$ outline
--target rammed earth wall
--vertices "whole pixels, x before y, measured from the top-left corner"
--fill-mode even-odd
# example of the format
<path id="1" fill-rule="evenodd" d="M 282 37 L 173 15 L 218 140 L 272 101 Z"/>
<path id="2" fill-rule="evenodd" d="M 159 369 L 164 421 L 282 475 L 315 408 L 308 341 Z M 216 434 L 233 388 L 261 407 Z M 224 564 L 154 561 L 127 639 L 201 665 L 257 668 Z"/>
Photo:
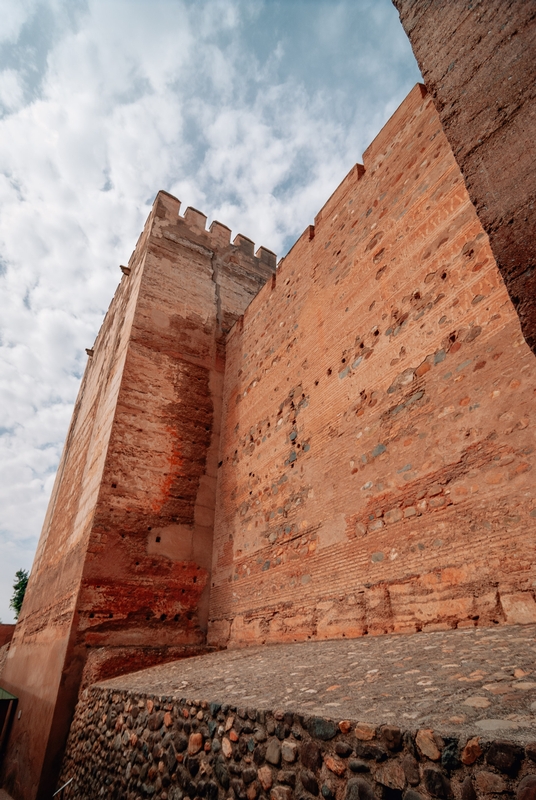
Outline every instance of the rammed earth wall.
<path id="1" fill-rule="evenodd" d="M 535 622 L 536 512 L 533 490 L 536 366 L 514 310 L 432 102 L 423 87 L 417 85 L 364 154 L 364 167 L 356 166 L 331 197 L 228 336 L 208 640 L 215 645 L 240 645 L 508 622 Z"/>
<path id="2" fill-rule="evenodd" d="M 405 730 L 393 725 L 374 726 L 349 720 L 312 717 L 281 710 L 267 711 L 200 701 L 176 700 L 170 697 L 150 697 L 126 691 L 120 692 L 96 685 L 84 692 L 72 726 L 61 781 L 73 780 L 65 790 L 65 798 L 89 800 L 102 796 L 124 800 L 180 800 L 199 797 L 214 800 L 220 798 L 288 800 L 321 796 L 327 800 L 417 800 L 428 798 L 471 800 L 489 795 L 531 800 L 536 796 L 536 743 L 521 746 L 504 740 L 442 738 L 429 729 Z"/>

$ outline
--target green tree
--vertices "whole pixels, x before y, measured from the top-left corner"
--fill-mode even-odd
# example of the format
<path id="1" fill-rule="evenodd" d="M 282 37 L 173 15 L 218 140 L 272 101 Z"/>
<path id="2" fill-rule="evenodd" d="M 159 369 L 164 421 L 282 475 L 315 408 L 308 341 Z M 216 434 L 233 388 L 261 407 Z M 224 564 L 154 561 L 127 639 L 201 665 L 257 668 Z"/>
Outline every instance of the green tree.
<path id="1" fill-rule="evenodd" d="M 13 587 L 14 590 L 12 598 L 10 602 L 10 607 L 14 610 L 16 619 L 18 619 L 22 605 L 28 581 L 29 575 L 28 571 L 20 568 L 15 575 L 15 581 Z"/>

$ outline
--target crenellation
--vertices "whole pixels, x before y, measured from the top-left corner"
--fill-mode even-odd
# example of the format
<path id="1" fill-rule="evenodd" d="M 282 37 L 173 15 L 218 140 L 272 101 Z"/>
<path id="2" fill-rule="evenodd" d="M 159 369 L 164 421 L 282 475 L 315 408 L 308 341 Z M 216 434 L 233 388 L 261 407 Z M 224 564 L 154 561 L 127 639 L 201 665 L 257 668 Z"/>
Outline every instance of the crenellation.
<path id="1" fill-rule="evenodd" d="M 266 264 L 275 271 L 277 266 L 277 258 L 276 254 L 272 251 L 262 246 L 255 252 L 255 257 L 260 261 Z"/>
<path id="2" fill-rule="evenodd" d="M 193 207 L 188 207 L 184 214 L 184 221 L 188 226 L 201 231 L 206 231 L 206 226 L 207 216 Z"/>
<path id="3" fill-rule="evenodd" d="M 220 222 L 215 220 L 211 224 L 209 230 L 211 235 L 220 246 L 229 246 L 231 239 L 231 229 L 227 226 Z"/>
<path id="4" fill-rule="evenodd" d="M 254 249 L 255 245 L 253 241 L 247 237 L 241 234 L 237 234 L 233 241 L 234 246 L 242 250 L 246 255 L 254 257 Z"/>

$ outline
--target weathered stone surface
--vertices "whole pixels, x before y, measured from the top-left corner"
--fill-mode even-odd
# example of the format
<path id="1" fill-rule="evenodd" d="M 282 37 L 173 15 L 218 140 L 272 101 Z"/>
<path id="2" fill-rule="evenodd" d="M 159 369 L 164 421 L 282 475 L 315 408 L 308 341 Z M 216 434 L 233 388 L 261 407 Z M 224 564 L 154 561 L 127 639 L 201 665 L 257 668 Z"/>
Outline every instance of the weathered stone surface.
<path id="1" fill-rule="evenodd" d="M 491 745 L 486 754 L 486 763 L 509 775 L 513 775 L 517 774 L 524 752 L 522 747 L 506 740 L 495 740 Z"/>
<path id="2" fill-rule="evenodd" d="M 288 763 L 292 763 L 296 760 L 298 753 L 298 746 L 296 742 L 288 741 L 282 741 L 281 748 L 281 756 L 283 760 Z"/>
<path id="3" fill-rule="evenodd" d="M 461 787 L 461 796 L 462 800 L 477 800 L 477 795 L 474 787 L 473 782 L 470 775 L 463 780 Z"/>
<path id="4" fill-rule="evenodd" d="M 188 752 L 190 755 L 194 755 L 202 749 L 203 745 L 203 737 L 200 732 L 190 734 L 188 745 Z"/>
<path id="5" fill-rule="evenodd" d="M 407 782 L 412 786 L 418 785 L 420 781 L 420 775 L 418 763 L 415 758 L 410 752 L 404 755 L 402 760 L 402 764 Z"/>
<path id="6" fill-rule="evenodd" d="M 346 771 L 346 767 L 345 763 L 338 758 L 327 754 L 324 758 L 324 762 L 327 768 L 332 772 L 339 776 L 344 775 Z"/>
<path id="7" fill-rule="evenodd" d="M 376 731 L 375 727 L 369 724 L 365 723 L 359 723 L 354 730 L 355 737 L 362 741 L 367 741 L 375 738 Z"/>
<path id="8" fill-rule="evenodd" d="M 516 800 L 536 800 L 536 775 L 528 775 L 523 778 L 519 784 L 516 795 Z"/>
<path id="9" fill-rule="evenodd" d="M 435 761 L 439 760 L 441 756 L 441 752 L 438 747 L 433 731 L 429 729 L 420 729 L 416 735 L 416 743 L 421 753 L 431 760 Z"/>
<path id="10" fill-rule="evenodd" d="M 308 741 L 303 744 L 300 749 L 300 759 L 302 764 L 310 770 L 314 772 L 315 770 L 319 769 L 322 763 L 322 758 L 319 745 L 313 741 Z"/>
<path id="11" fill-rule="evenodd" d="M 259 768 L 258 773 L 258 777 L 261 784 L 263 790 L 266 791 L 270 789 L 273 783 L 272 770 L 266 765 Z"/>
<path id="12" fill-rule="evenodd" d="M 4 667 L 2 684 L 33 709 L 14 724 L 3 766 L 9 778 L 6 787 L 25 800 L 33 800 L 37 792 L 51 796 L 78 689 L 100 679 L 205 651 L 215 495 L 224 363 L 224 336 L 275 268 L 198 224 L 204 217 L 197 212 L 179 216 L 180 201 L 160 191 L 92 349 L 76 405 L 15 637 Z M 151 724 L 163 724 L 159 714 Z"/>
<path id="13" fill-rule="evenodd" d="M 479 737 L 473 737 L 467 741 L 462 751 L 461 760 L 464 765 L 472 765 L 482 754 Z"/>
<path id="14" fill-rule="evenodd" d="M 524 335 L 532 348 L 536 350 L 536 273 L 535 218 L 533 209 L 536 180 L 535 142 L 532 134 L 535 122 L 533 68 L 536 52 L 536 30 L 533 5 L 522 0 L 490 0 L 484 4 L 422 3 L 417 0 L 394 0 L 418 61 L 425 82 L 439 111 L 442 125 L 463 174 L 469 192 L 483 226 L 490 238 L 491 246 L 512 300 L 518 311 Z"/>
<path id="15" fill-rule="evenodd" d="M 319 793 L 319 787 L 318 782 L 313 772 L 304 768 L 300 773 L 300 779 L 303 786 L 307 791 L 317 797 Z"/>
<path id="16" fill-rule="evenodd" d="M 281 758 L 281 745 L 277 739 L 271 739 L 268 743 L 265 756 L 266 760 L 270 763 L 276 766 L 280 764 Z"/>
<path id="17" fill-rule="evenodd" d="M 533 761 L 536 762 L 536 742 L 532 742 L 528 744 L 527 744 L 525 748 L 525 752 L 528 757 Z"/>
<path id="18" fill-rule="evenodd" d="M 495 773 L 483 770 L 476 775 L 476 784 L 479 791 L 485 794 L 496 793 L 503 793 L 506 789 L 506 784 L 503 778 Z"/>
<path id="19" fill-rule="evenodd" d="M 433 797 L 442 798 L 448 798 L 452 796 L 452 791 L 450 781 L 442 771 L 437 768 L 429 766 L 424 768 L 423 772 L 424 784 L 427 790 Z"/>
<path id="20" fill-rule="evenodd" d="M 299 798 L 310 796 L 333 800 L 345 796 L 387 800 L 423 800 L 424 796 L 446 800 L 455 797 L 471 800 L 491 794 L 524 792 L 522 800 L 532 800 L 534 782 L 524 779 L 534 763 L 525 750 L 512 742 L 498 740 L 487 749 L 492 761 L 522 755 L 519 771 L 524 783 L 513 778 L 511 763 L 496 762 L 510 770 L 507 780 L 493 764 L 483 770 L 478 757 L 473 764 L 466 765 L 452 755 L 443 769 L 423 755 L 418 763 L 412 732 L 400 730 L 400 749 L 389 750 L 373 740 L 359 741 L 340 731 L 330 740 L 313 739 L 307 729 L 308 718 L 297 714 L 293 724 L 292 737 L 281 741 L 273 734 L 267 743 L 255 741 L 252 729 L 259 719 L 266 729 L 275 731 L 285 720 L 284 712 L 227 709 L 220 714 L 212 745 L 228 741 L 230 757 L 212 747 L 197 749 L 204 736 L 209 735 L 207 713 L 208 702 L 190 702 L 154 694 L 151 699 L 134 695 L 130 689 L 116 689 L 117 683 L 137 677 L 130 676 L 91 687 L 78 707 L 69 741 L 62 775 L 75 778 L 66 800 L 93 800 L 104 786 L 117 788 L 119 779 L 126 799 L 144 783 L 144 796 L 151 796 L 174 786 L 189 797 L 203 797 L 214 800 L 223 792 L 231 791 L 236 800 L 257 800 L 261 795 L 279 787 Z M 458 738 L 434 734 L 434 741 L 443 748 L 443 755 L 451 747 L 457 756 Z M 149 726 L 155 715 L 170 712 L 172 725 L 151 732 Z M 368 761 L 340 754 L 348 752 L 352 740 L 358 748 L 371 748 Z M 239 741 L 233 747 L 224 730 L 226 718 L 232 720 L 230 731 L 240 729 Z M 297 754 L 295 736 L 299 739 L 300 758 L 290 761 L 282 758 L 282 753 Z M 475 677 L 480 674 L 473 670 L 474 662 L 468 659 L 470 673 Z M 135 715 L 137 734 L 131 731 Z M 443 640 L 434 635 L 435 647 Z M 212 669 L 211 677 L 222 671 Z M 302 669 L 305 660 L 300 650 Z"/>
<path id="21" fill-rule="evenodd" d="M 333 738 L 338 732 L 338 727 L 333 721 L 318 717 L 313 717 L 308 722 L 307 728 L 310 734 L 314 737 L 324 741 L 327 741 Z"/>
<path id="22" fill-rule="evenodd" d="M 270 796 L 270 800 L 292 800 L 293 794 L 291 787 L 281 786 L 276 786 L 271 789 Z"/>
<path id="23" fill-rule="evenodd" d="M 380 766 L 374 775 L 375 779 L 384 786 L 394 789 L 400 790 L 404 788 L 406 783 L 405 773 L 402 765 L 396 761 L 388 761 L 388 762 Z"/>
<path id="24" fill-rule="evenodd" d="M 348 781 L 345 797 L 345 800 L 374 800 L 374 795 L 370 784 L 363 779 L 359 778 L 353 778 Z"/>

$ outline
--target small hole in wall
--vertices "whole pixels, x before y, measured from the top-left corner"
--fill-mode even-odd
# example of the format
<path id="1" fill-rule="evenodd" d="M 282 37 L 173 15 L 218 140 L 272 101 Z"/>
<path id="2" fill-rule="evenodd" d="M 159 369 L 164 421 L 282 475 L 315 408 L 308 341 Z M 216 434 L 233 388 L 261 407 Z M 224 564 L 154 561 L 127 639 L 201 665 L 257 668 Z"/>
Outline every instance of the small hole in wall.
<path id="1" fill-rule="evenodd" d="M 121 538 L 124 539 L 125 538 L 125 534 L 121 534 Z"/>
<path id="2" fill-rule="evenodd" d="M 441 275 L 441 279 L 444 280 L 445 280 L 447 276 L 447 272 L 443 272 Z"/>
<path id="3" fill-rule="evenodd" d="M 379 335 L 379 331 L 377 328 L 374 332 L 374 336 L 378 336 Z"/>
<path id="4" fill-rule="evenodd" d="M 160 536 L 156 536 L 155 540 L 158 544 L 161 540 L 161 537 Z"/>
<path id="5" fill-rule="evenodd" d="M 179 613 L 174 616 L 174 620 L 175 622 L 179 621 L 180 617 Z"/>
<path id="6" fill-rule="evenodd" d="M 183 595 L 185 593 L 185 589 L 182 589 L 181 592 Z"/>
<path id="7" fill-rule="evenodd" d="M 89 615 L 89 618 L 92 619 L 94 618 L 94 614 L 92 611 Z"/>
<path id="8" fill-rule="evenodd" d="M 364 344 L 362 341 L 359 346 L 361 350 L 362 349 L 364 348 Z"/>
<path id="9" fill-rule="evenodd" d="M 193 579 L 193 583 L 196 583 L 197 581 L 197 576 L 194 576 Z"/>
<path id="10" fill-rule="evenodd" d="M 332 370 L 330 367 L 327 371 L 327 375 L 330 376 L 332 374 Z"/>
<path id="11" fill-rule="evenodd" d="M 341 362 L 344 364 L 345 362 L 346 364 L 346 358 L 342 358 Z"/>
<path id="12" fill-rule="evenodd" d="M 117 488 L 117 484 L 116 483 L 112 483 L 111 486 L 113 488 Z"/>
<path id="13" fill-rule="evenodd" d="M 147 530 L 150 531 L 152 530 L 152 527 L 150 526 L 149 525 Z"/>
<path id="14" fill-rule="evenodd" d="M 113 618 L 113 613 L 110 612 L 108 616 L 109 618 Z"/>
<path id="15" fill-rule="evenodd" d="M 318 380 L 315 380 L 314 385 L 317 386 L 318 386 L 319 382 Z"/>
<path id="16" fill-rule="evenodd" d="M 136 562 L 136 566 L 139 566 L 139 563 L 141 562 L 137 561 Z"/>
<path id="17" fill-rule="evenodd" d="M 146 615 L 146 620 L 150 620 L 150 615 Z"/>
<path id="18" fill-rule="evenodd" d="M 160 617 L 160 621 L 165 621 L 167 619 L 167 615 L 166 614 L 162 614 Z"/>

